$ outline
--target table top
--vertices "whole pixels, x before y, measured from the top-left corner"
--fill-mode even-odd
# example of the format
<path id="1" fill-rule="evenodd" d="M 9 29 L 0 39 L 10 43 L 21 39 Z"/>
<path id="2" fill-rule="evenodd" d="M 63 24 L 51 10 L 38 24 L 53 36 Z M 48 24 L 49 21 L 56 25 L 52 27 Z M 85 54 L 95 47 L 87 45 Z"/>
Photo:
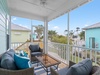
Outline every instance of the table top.
<path id="1" fill-rule="evenodd" d="M 43 64 L 45 68 L 46 66 L 46 68 L 51 66 L 58 65 L 61 63 L 60 61 L 47 54 L 44 54 L 40 56 L 36 56 L 36 57 L 38 60 L 39 61 L 42 63 L 42 66 Z"/>

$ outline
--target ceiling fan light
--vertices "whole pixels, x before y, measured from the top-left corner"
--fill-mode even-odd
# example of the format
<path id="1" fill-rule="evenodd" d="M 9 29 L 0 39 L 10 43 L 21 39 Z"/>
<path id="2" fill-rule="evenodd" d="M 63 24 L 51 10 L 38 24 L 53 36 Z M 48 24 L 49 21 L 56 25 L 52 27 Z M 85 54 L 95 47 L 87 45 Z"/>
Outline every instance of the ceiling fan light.
<path id="1" fill-rule="evenodd" d="M 40 5 L 45 6 L 47 5 L 47 0 L 40 0 Z"/>

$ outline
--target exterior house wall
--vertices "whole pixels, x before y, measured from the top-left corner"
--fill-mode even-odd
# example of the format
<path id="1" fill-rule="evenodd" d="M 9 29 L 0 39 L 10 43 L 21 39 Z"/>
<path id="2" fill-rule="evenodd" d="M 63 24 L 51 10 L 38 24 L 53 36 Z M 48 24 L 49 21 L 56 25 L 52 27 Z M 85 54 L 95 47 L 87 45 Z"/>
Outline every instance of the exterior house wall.
<path id="1" fill-rule="evenodd" d="M 25 41 L 30 40 L 30 32 L 28 31 L 24 31 L 12 30 L 11 33 L 11 42 L 27 42 Z"/>
<path id="2" fill-rule="evenodd" d="M 0 54 L 5 52 L 7 49 L 7 38 L 8 28 L 10 20 L 9 15 L 7 4 L 7 1 L 5 0 L 0 0 Z"/>
<path id="3" fill-rule="evenodd" d="M 99 50 L 100 48 L 100 28 L 93 28 L 95 29 L 90 29 L 86 30 L 85 37 L 86 35 L 85 40 L 86 44 L 85 42 L 87 48 L 89 48 L 89 39 L 90 37 L 94 37 L 95 39 L 95 45 L 96 49 L 98 47 Z M 99 45 L 96 45 L 97 44 Z"/>

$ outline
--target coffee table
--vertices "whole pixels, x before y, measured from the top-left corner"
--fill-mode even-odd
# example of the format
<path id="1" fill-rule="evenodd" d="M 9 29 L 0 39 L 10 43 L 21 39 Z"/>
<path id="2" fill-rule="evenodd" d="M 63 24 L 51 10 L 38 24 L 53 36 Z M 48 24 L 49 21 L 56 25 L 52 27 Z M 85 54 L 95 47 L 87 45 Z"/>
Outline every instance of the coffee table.
<path id="1" fill-rule="evenodd" d="M 58 60 L 47 54 L 44 54 L 40 56 L 36 56 L 37 60 L 40 62 L 44 69 L 47 73 L 47 75 L 48 75 L 49 69 L 52 65 L 53 67 L 54 65 L 55 69 L 58 69 L 58 66 L 61 62 Z"/>

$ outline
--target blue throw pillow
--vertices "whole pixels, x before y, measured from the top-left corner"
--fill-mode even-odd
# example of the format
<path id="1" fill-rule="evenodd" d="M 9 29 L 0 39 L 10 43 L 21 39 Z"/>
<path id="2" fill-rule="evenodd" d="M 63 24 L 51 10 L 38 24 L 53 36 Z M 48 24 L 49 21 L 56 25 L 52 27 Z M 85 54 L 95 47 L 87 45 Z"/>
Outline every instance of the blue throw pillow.
<path id="1" fill-rule="evenodd" d="M 14 57 L 15 63 L 18 68 L 19 69 L 23 69 L 30 68 L 30 62 L 29 58 L 20 56 L 15 54 L 14 53 Z"/>

